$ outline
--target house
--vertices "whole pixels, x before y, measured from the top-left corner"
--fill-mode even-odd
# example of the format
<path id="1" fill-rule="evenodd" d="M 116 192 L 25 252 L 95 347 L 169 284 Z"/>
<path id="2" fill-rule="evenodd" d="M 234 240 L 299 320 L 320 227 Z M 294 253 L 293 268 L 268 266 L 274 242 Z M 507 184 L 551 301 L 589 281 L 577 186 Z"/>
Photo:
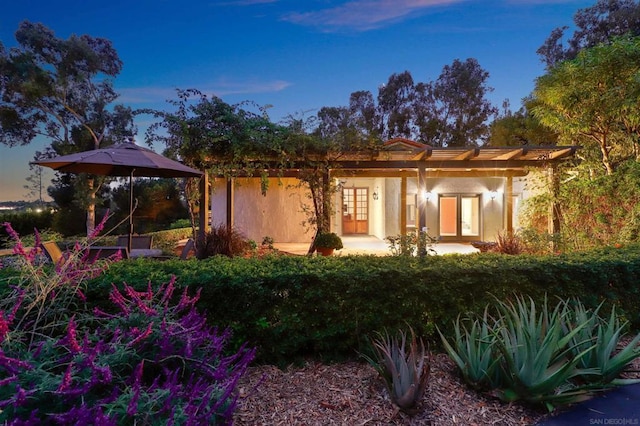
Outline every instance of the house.
<path id="1" fill-rule="evenodd" d="M 577 146 L 464 147 L 436 148 L 403 138 L 395 138 L 385 143 L 382 149 L 374 153 L 347 153 L 332 161 L 328 175 L 335 189 L 330 229 L 340 235 L 371 235 L 383 239 L 388 236 L 402 234 L 426 228 L 431 236 L 440 236 L 443 242 L 493 241 L 501 231 L 518 229 L 518 211 L 522 201 L 530 195 L 525 181 L 533 175 L 547 179 L 557 185 L 556 167 L 558 163 L 574 156 Z M 267 235 L 278 242 L 311 242 L 315 230 L 303 224 L 309 221 L 305 211 L 312 208 L 310 194 L 295 175 L 300 170 L 290 169 L 278 176 L 269 169 L 268 190 L 262 195 L 260 179 L 255 177 L 214 178 L 211 185 L 210 204 L 214 224 L 227 223 L 258 243 Z M 558 224 L 557 218 L 552 214 L 549 220 L 549 230 L 554 233 Z"/>

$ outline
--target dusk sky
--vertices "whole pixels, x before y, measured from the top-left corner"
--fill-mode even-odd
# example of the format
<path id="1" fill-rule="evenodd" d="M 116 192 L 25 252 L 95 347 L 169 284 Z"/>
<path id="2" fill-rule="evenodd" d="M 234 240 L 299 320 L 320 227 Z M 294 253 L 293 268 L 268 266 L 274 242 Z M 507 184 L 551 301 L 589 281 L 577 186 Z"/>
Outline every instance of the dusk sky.
<path id="1" fill-rule="evenodd" d="M 536 78 L 545 72 L 536 51 L 554 28 L 572 24 L 576 10 L 594 5 L 595 0 L 215 0 L 208 1 L 141 0 L 22 0 L 4 2 L 0 15 L 0 40 L 7 48 L 15 45 L 14 33 L 21 21 L 41 22 L 62 39 L 74 33 L 110 39 L 124 64 L 122 73 L 115 79 L 115 88 L 121 96 L 117 102 L 135 108 L 170 109 L 166 99 L 175 99 L 175 89 L 194 88 L 232 104 L 250 100 L 262 106 L 273 105 L 268 110 L 272 121 L 277 122 L 288 116 L 315 115 L 322 106 L 347 106 L 351 92 L 367 90 L 377 97 L 378 87 L 386 82 L 391 74 L 409 70 L 415 81 L 428 82 L 437 79 L 443 67 L 458 59 L 476 58 L 484 69 L 490 73 L 489 85 L 495 89 L 488 98 L 497 108 L 508 98 L 514 111 L 521 107 L 521 99 L 532 92 Z M 40 138 L 28 146 L 11 148 L 0 144 L 0 202 L 26 199 L 25 179 L 30 173 L 28 164 L 36 150 L 41 150 L 50 143 Z M 137 143 L 143 144 L 143 132 L 149 124 L 140 119 Z M 48 178 L 54 174 L 45 168 Z"/>

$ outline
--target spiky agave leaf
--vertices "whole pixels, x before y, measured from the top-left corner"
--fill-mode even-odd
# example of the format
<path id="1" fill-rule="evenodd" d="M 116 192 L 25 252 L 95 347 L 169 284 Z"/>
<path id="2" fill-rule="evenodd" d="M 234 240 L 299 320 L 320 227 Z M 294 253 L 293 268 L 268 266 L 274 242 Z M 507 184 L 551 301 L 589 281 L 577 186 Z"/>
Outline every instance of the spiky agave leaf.
<path id="1" fill-rule="evenodd" d="M 424 395 L 428 381 L 430 367 L 426 359 L 427 355 L 424 342 L 416 338 L 414 331 L 410 328 L 411 337 L 408 341 L 406 332 L 400 331 L 397 336 L 391 336 L 387 331 L 383 333 L 377 332 L 378 337 L 372 340 L 372 345 L 376 354 L 375 360 L 365 356 L 384 379 L 392 401 L 403 411 L 409 414 L 414 414 L 417 406 Z"/>

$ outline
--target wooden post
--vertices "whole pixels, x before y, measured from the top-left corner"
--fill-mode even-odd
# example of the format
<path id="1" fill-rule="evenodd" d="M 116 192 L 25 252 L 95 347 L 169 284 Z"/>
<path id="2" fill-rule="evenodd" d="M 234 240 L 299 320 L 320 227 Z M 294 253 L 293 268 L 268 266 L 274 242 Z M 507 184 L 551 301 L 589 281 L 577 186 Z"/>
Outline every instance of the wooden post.
<path id="1" fill-rule="evenodd" d="M 407 178 L 402 176 L 401 181 L 400 208 L 400 230 L 402 235 L 406 235 L 407 231 Z"/>
<path id="2" fill-rule="evenodd" d="M 506 179 L 505 203 L 506 227 L 507 234 L 511 235 L 513 232 L 513 179 L 510 175 Z"/>
<path id="3" fill-rule="evenodd" d="M 234 178 L 228 177 L 226 183 L 226 226 L 229 233 L 233 229 L 234 223 Z"/>
<path id="4" fill-rule="evenodd" d="M 209 225 L 210 199 L 210 195 L 209 180 L 208 174 L 206 171 L 200 179 L 200 198 L 199 221 L 199 230 L 198 237 L 199 241 L 204 241 L 205 235 L 207 234 Z"/>
<path id="5" fill-rule="evenodd" d="M 418 209 L 417 232 L 421 232 L 423 228 L 427 226 L 427 205 L 428 201 L 423 199 L 421 195 L 427 190 L 426 177 L 426 171 L 422 167 L 418 167 L 418 198 L 417 207 Z"/>
<path id="6" fill-rule="evenodd" d="M 558 202 L 559 186 L 560 184 L 558 176 L 554 166 L 552 166 L 547 169 L 550 194 L 550 200 L 548 208 L 548 233 L 552 236 L 557 235 L 560 231 L 560 205 Z M 551 248 L 554 253 L 557 249 L 556 238 L 551 238 Z"/>

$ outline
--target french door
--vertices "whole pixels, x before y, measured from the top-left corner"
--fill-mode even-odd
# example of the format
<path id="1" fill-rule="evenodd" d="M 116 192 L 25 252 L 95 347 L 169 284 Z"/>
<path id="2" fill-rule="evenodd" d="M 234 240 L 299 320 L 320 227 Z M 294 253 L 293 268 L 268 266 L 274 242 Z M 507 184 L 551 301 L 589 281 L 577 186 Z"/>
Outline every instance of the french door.
<path id="1" fill-rule="evenodd" d="M 342 188 L 342 234 L 368 234 L 368 188 L 354 188 Z"/>
<path id="2" fill-rule="evenodd" d="M 451 195 L 441 195 L 439 198 L 439 235 L 443 241 L 472 241 L 481 239 L 481 224 L 480 195 L 468 195 L 455 194 Z"/>

